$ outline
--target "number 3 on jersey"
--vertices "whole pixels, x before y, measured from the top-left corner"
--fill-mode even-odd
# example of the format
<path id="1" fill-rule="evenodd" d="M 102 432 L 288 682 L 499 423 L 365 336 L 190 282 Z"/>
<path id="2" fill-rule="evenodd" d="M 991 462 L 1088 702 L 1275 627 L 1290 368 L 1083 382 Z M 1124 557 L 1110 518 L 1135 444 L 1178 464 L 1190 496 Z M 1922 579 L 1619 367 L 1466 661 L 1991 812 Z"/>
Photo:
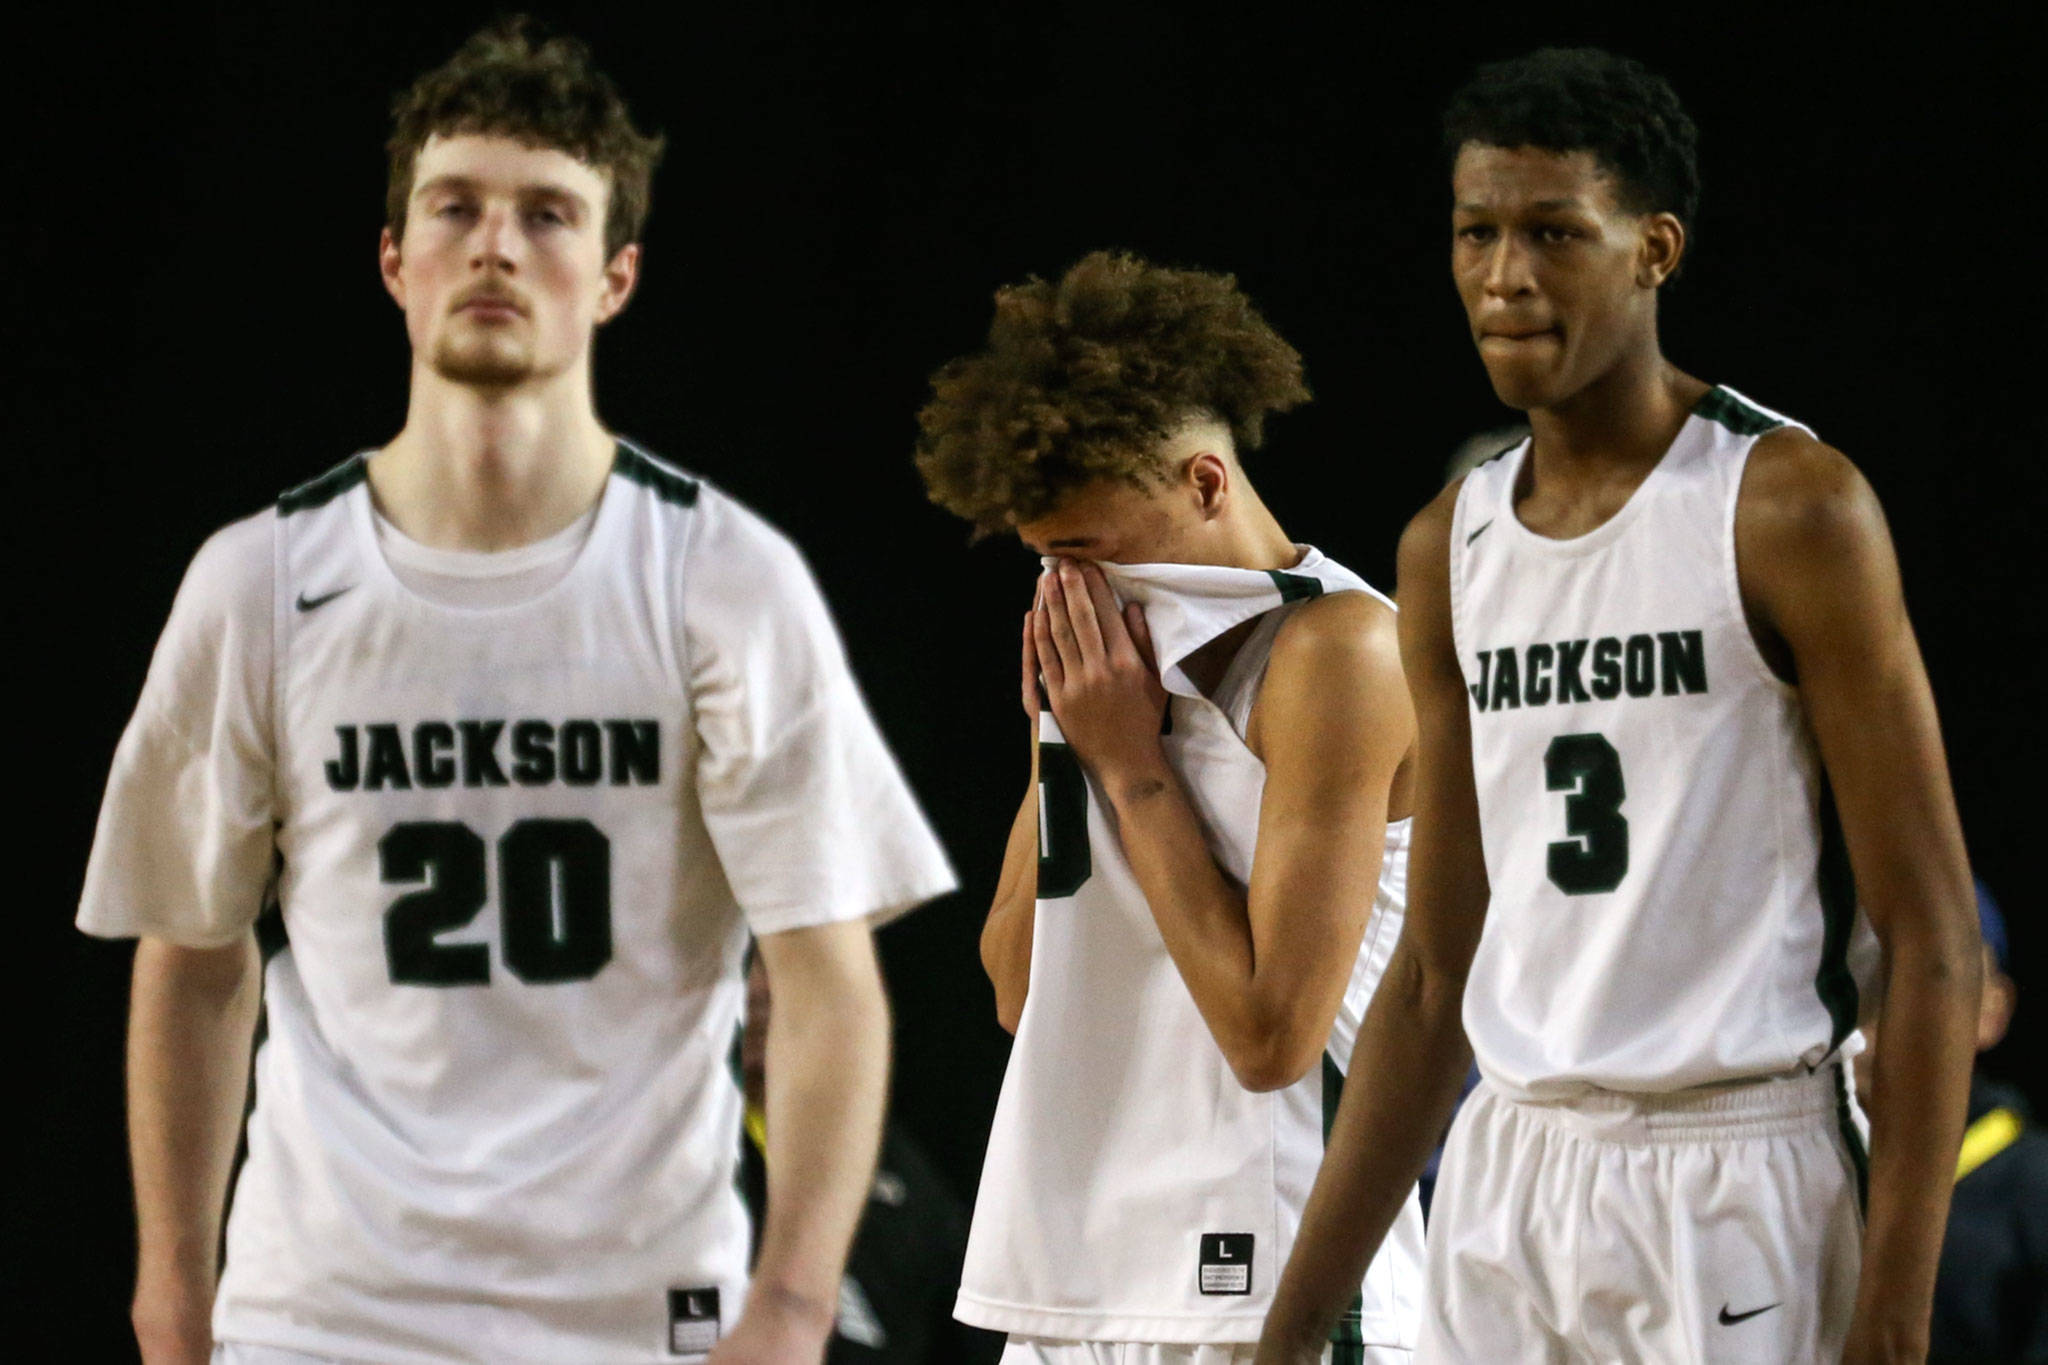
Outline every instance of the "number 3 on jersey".
<path id="1" fill-rule="evenodd" d="M 1619 810 L 1626 793 L 1618 752 L 1601 733 L 1583 733 L 1557 736 L 1545 751 L 1545 782 L 1549 791 L 1569 793 L 1564 804 L 1567 839 L 1551 842 L 1546 850 L 1549 880 L 1570 896 L 1613 892 L 1626 875 L 1629 857 L 1628 822 Z"/>
<path id="2" fill-rule="evenodd" d="M 586 820 L 523 819 L 513 824 L 498 843 L 502 952 L 513 974 L 531 985 L 581 980 L 594 976 L 612 957 L 609 840 Z M 426 884 L 397 898 L 385 912 L 384 933 L 390 979 L 395 984 L 443 986 L 489 984 L 490 948 L 483 943 L 441 943 L 436 935 L 468 925 L 486 904 L 485 843 L 471 828 L 454 821 L 398 823 L 378 843 L 380 875 L 384 884 Z"/>

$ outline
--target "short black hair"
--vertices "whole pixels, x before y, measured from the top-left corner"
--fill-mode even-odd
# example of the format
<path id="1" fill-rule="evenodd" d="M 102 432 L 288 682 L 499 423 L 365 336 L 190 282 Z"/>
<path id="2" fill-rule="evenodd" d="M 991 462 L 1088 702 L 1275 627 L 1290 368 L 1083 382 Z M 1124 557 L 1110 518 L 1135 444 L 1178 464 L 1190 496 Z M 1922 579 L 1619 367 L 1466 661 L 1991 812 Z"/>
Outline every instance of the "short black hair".
<path id="1" fill-rule="evenodd" d="M 1696 127 L 1668 82 L 1632 59 L 1595 48 L 1545 48 L 1519 57 L 1483 65 L 1449 100 L 1443 122 L 1445 157 L 1452 163 L 1467 142 L 1503 148 L 1532 147 L 1555 152 L 1588 151 L 1615 180 L 1618 202 L 1631 213 L 1670 212 L 1692 233 L 1700 196 Z"/>

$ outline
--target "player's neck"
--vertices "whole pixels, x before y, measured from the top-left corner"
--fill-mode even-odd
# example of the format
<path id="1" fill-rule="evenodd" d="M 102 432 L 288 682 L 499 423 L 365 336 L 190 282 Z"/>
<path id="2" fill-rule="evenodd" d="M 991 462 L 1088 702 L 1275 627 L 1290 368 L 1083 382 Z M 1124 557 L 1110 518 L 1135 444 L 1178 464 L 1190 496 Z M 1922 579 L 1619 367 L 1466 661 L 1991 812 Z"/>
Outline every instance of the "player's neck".
<path id="1" fill-rule="evenodd" d="M 1533 473 L 1566 481 L 1602 481 L 1645 474 L 1658 462 L 1684 424 L 1693 406 L 1710 386 L 1676 369 L 1653 347 L 1638 357 L 1627 359 L 1556 406 L 1531 410 L 1529 416 L 1533 439 Z"/>
<path id="2" fill-rule="evenodd" d="M 1248 483 L 1240 483 L 1233 493 L 1233 501 L 1225 515 L 1225 524 L 1196 552 L 1206 557 L 1196 562 L 1262 571 L 1291 569 L 1300 559 L 1299 550 Z"/>
<path id="3" fill-rule="evenodd" d="M 587 369 L 580 367 L 537 385 L 507 391 L 490 391 L 451 383 L 431 373 L 415 375 L 405 428 L 369 461 L 370 486 L 380 511 L 407 537 L 437 548 L 484 552 L 508 549 L 546 538 L 570 525 L 597 501 L 612 465 L 616 439 L 601 425 L 591 404 Z"/>

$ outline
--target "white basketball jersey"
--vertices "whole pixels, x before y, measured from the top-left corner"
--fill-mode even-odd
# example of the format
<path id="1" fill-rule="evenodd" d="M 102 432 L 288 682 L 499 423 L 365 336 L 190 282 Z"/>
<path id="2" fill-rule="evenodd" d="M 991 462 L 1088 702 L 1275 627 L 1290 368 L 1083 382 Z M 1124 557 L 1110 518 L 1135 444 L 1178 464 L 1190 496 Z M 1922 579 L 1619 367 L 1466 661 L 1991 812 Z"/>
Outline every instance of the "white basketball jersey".
<path id="1" fill-rule="evenodd" d="M 1356 1029 L 1398 936 L 1405 898 L 1408 820 L 1388 826 L 1379 890 L 1324 1064 L 1282 1091 L 1254 1094 L 1236 1080 L 1166 949 L 1144 895 L 1122 853 L 1110 806 L 1067 746 L 1048 707 L 1041 712 L 1038 894 L 1029 984 L 984 1163 L 955 1316 L 968 1323 L 1019 1335 L 1168 1344 L 1255 1341 L 1319 1164 Z M 1350 572 L 1309 548 L 1294 570 L 1271 573 L 1215 566 L 1103 564 L 1118 597 L 1143 603 L 1170 702 L 1164 750 L 1200 816 L 1216 863 L 1240 886 L 1249 885 L 1266 771 L 1242 736 L 1277 622 L 1262 623 L 1241 649 L 1213 700 L 1202 695 L 1180 666 L 1189 654 L 1236 625 L 1328 591 L 1373 591 Z M 1419 1306 L 1422 1228 L 1413 1196 L 1364 1282 L 1362 1307 L 1346 1326 L 1369 1343 L 1411 1344 Z"/>
<path id="2" fill-rule="evenodd" d="M 1719 387 L 1700 401 L 1666 453 L 1617 514 L 1584 536 L 1552 540 L 1529 531 L 1514 514 L 1514 489 L 1528 441 L 1472 471 L 1458 494 L 1450 543 L 1452 623 L 1470 699 L 1472 756 L 1491 901 L 1464 998 L 1464 1023 L 1483 1074 L 1512 1098 L 1557 1098 L 1596 1089 L 1654 1093 L 1796 1072 L 1860 1049 L 1851 937 L 1871 940 L 1854 900 L 1820 765 L 1796 689 L 1779 679 L 1759 652 L 1744 614 L 1734 558 L 1734 518 L 1745 462 L 1757 438 L 1789 421 Z"/>
<path id="3" fill-rule="evenodd" d="M 218 1338 L 375 1362 L 652 1362 L 701 1357 L 740 1313 L 749 1234 L 735 1179 L 743 1099 L 730 1059 L 744 999 L 740 965 L 748 936 L 899 911 L 951 888 L 951 873 L 855 691 L 821 599 L 789 543 L 718 490 L 622 443 L 584 547 L 563 578 L 527 602 L 491 610 L 452 608 L 411 594 L 379 555 L 362 456 L 281 498 L 275 510 L 228 529 L 194 563 L 112 777 L 79 922 L 89 930 L 214 944 L 245 934 L 273 856 L 277 915 L 263 924 L 267 1028 L 214 1323 Z M 233 678 L 254 637 L 269 645 L 270 677 Z M 214 813 L 202 819 L 158 814 L 176 793 Z"/>

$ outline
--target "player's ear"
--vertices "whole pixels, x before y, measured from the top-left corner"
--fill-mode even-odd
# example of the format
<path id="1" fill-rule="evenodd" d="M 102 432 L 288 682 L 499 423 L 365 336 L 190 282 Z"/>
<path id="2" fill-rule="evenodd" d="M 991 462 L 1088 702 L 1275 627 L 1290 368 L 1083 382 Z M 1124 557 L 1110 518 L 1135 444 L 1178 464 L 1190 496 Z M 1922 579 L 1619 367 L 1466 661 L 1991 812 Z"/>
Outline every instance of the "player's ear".
<path id="1" fill-rule="evenodd" d="M 379 270 L 386 291 L 403 310 L 405 304 L 405 292 L 401 274 L 402 256 L 399 239 L 388 224 L 381 232 L 379 243 Z"/>
<path id="2" fill-rule="evenodd" d="M 1657 289 L 1677 270 L 1686 246 L 1686 229 L 1676 216 L 1666 211 L 1648 215 L 1644 218 L 1638 258 L 1636 280 L 1639 287 Z"/>
<path id="3" fill-rule="evenodd" d="M 600 325 L 608 322 L 624 309 L 637 284 L 641 247 L 636 243 L 629 243 L 614 254 L 604 271 L 604 287 L 599 299 L 596 314 L 596 321 Z"/>
<path id="4" fill-rule="evenodd" d="M 1217 453 L 1202 451 L 1190 457 L 1184 469 L 1184 480 L 1204 520 L 1221 514 L 1230 490 L 1230 476 L 1227 464 Z"/>

